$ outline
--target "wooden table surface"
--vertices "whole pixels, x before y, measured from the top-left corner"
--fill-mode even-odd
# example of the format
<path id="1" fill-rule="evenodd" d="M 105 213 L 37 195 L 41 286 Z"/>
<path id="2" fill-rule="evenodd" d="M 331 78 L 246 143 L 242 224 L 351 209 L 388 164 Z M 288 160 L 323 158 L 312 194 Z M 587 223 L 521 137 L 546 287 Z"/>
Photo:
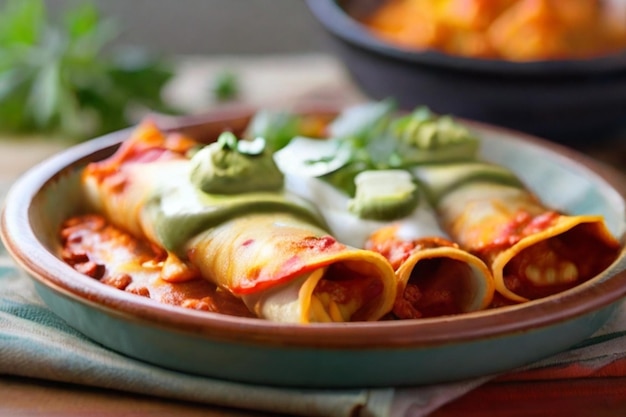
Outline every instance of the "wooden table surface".
<path id="1" fill-rule="evenodd" d="M 185 60 L 168 94 L 191 111 L 200 111 L 213 105 L 199 92 L 198 83 L 208 82 L 212 74 L 227 68 L 240 75 L 245 102 L 260 105 L 294 101 L 304 98 L 325 99 L 331 98 L 347 104 L 362 99 L 359 92 L 352 84 L 337 62 L 325 55 L 248 58 L 235 57 L 193 58 Z M 105 417 L 113 416 L 248 417 L 261 417 L 269 414 L 172 401 L 100 389 L 4 375 L 0 377 L 0 416 L 20 417 L 27 416 L 56 417 L 92 416 Z M 435 412 L 436 417 L 484 415 L 485 409 L 498 416 L 543 416 L 546 410 L 534 408 L 527 400 L 518 404 L 504 401 L 511 396 L 512 386 L 489 383 Z M 28 143 L 0 141 L 0 181 L 11 181 L 33 164 L 58 151 L 63 144 L 35 141 Z M 600 144 L 592 143 L 579 150 L 626 173 L 626 141 L 617 138 Z M 626 383 L 624 401 L 618 404 L 607 404 L 600 399 L 594 404 L 592 391 L 582 387 L 585 415 L 626 416 Z M 488 408 L 480 401 L 489 394 L 504 400 L 491 403 Z"/>

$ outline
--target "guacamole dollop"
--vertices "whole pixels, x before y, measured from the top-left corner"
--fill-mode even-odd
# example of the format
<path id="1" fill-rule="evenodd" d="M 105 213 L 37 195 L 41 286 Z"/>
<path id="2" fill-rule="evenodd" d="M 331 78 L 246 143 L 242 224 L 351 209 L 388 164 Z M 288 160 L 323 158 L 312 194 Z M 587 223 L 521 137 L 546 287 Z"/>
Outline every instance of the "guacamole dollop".
<path id="1" fill-rule="evenodd" d="M 449 116 L 442 116 L 434 114 L 427 107 L 420 107 L 410 114 L 394 121 L 389 129 L 398 143 L 397 152 L 401 155 L 402 165 L 407 166 L 425 163 L 433 163 L 475 159 L 479 146 L 479 139 L 467 128 Z"/>
<path id="2" fill-rule="evenodd" d="M 237 194 L 251 192 L 280 190 L 283 186 L 284 176 L 276 165 L 271 151 L 266 148 L 264 139 L 259 137 L 253 140 L 240 140 L 231 132 L 223 132 L 216 142 L 206 146 L 195 153 L 191 159 L 190 180 L 197 188 L 206 193 L 215 194 Z"/>

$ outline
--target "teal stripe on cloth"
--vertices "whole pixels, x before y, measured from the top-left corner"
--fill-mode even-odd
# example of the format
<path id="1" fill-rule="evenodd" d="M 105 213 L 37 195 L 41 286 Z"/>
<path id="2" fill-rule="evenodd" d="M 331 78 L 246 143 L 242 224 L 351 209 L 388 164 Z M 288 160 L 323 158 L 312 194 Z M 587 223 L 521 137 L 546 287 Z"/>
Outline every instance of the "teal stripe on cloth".
<path id="1" fill-rule="evenodd" d="M 579 343 L 570 349 L 571 350 L 575 349 L 579 349 L 608 342 L 617 339 L 622 339 L 626 342 L 626 330 L 621 331 L 617 331 L 605 334 L 600 334 L 596 336 L 591 337 Z M 624 347 L 626 351 L 626 344 Z"/>
<path id="2" fill-rule="evenodd" d="M 46 307 L 34 305 L 28 305 L 17 301 L 5 299 L 0 299 L 0 311 L 8 313 L 12 317 L 27 320 L 45 326 L 51 330 L 63 332 L 76 337 L 82 337 L 85 341 L 90 340 L 81 334 L 81 333 L 70 327 L 59 317 L 55 315 L 51 315 L 49 310 Z"/>

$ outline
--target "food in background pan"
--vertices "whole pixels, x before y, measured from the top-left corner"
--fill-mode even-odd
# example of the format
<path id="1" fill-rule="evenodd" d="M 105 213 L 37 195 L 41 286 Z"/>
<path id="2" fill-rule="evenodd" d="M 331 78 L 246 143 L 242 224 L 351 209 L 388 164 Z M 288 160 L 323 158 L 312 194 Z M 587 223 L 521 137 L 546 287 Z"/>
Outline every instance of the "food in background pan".
<path id="1" fill-rule="evenodd" d="M 626 16 L 616 17 L 607 1 L 593 0 L 386 0 L 372 12 L 359 20 L 378 37 L 402 47 L 435 49 L 449 54 L 481 58 L 495 58 L 516 61 L 523 61 L 588 58 L 614 53 L 626 48 Z"/>

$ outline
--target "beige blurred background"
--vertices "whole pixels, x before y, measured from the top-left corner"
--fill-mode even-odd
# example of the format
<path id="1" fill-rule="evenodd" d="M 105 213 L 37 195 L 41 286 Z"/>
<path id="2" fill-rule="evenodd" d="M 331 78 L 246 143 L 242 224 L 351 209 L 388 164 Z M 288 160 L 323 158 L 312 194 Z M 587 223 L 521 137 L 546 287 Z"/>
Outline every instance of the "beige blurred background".
<path id="1" fill-rule="evenodd" d="M 249 54 L 272 53 L 309 52 L 320 51 L 319 27 L 309 12 L 304 0 L 93 0 L 105 15 L 111 16 L 118 20 L 124 32 L 118 41 L 149 46 L 167 53 L 180 54 Z M 69 5 L 76 4 L 77 0 L 46 0 L 49 12 L 53 15 Z"/>

